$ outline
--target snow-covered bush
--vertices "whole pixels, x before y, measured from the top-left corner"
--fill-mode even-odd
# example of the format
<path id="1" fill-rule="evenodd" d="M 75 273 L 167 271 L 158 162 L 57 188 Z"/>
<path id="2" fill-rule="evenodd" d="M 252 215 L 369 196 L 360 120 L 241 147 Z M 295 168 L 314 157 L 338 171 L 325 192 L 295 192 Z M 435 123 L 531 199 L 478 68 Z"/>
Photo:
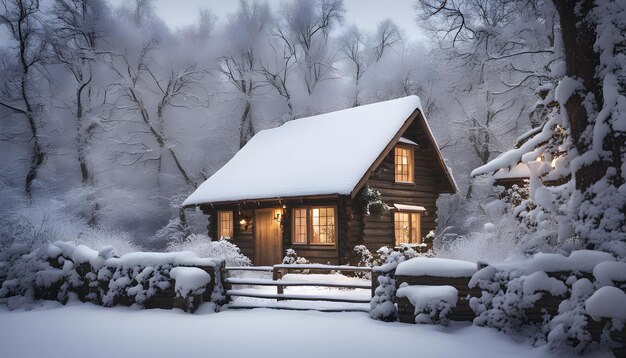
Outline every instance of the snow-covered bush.
<path id="1" fill-rule="evenodd" d="M 586 311 L 584 303 L 594 293 L 594 286 L 592 282 L 585 278 L 578 280 L 572 285 L 570 297 L 560 303 L 558 313 L 549 323 L 547 327 L 549 330 L 547 336 L 548 345 L 551 350 L 564 351 L 571 351 L 577 354 L 583 353 L 592 343 L 592 339 L 591 335 L 587 329 L 588 321 L 588 315 Z"/>
<path id="2" fill-rule="evenodd" d="M 192 234 L 181 241 L 174 241 L 169 244 L 167 248 L 167 252 L 190 251 L 201 257 L 223 259 L 227 266 L 251 266 L 251 260 L 241 252 L 237 246 L 227 239 L 221 239 L 216 241 L 212 240 L 206 235 L 196 234 Z"/>
<path id="3" fill-rule="evenodd" d="M 377 216 L 382 216 L 388 213 L 390 208 L 382 199 L 382 196 L 380 192 L 370 187 L 365 187 L 361 192 L 358 197 L 362 212 L 366 215 Z"/>
<path id="4" fill-rule="evenodd" d="M 364 267 L 372 267 L 374 264 L 374 257 L 369 250 L 365 245 L 355 245 L 354 250 L 359 259 L 357 266 Z"/>
<path id="5" fill-rule="evenodd" d="M 451 286 L 444 285 L 438 286 L 426 286 L 416 285 L 410 286 L 406 283 L 402 283 L 397 291 L 397 298 L 407 298 L 415 308 L 414 312 L 415 318 L 415 323 L 422 324 L 433 324 L 448 325 L 449 320 L 448 316 L 457 303 L 458 297 L 458 293 L 457 289 Z"/>
<path id="6" fill-rule="evenodd" d="M 114 247 L 118 255 L 141 250 L 128 233 L 108 229 L 90 223 L 90 218 L 85 217 L 81 214 L 89 210 L 83 208 L 90 195 L 89 191 L 81 189 L 73 190 L 62 197 L 46 198 L 29 203 L 20 195 L 13 190 L 0 185 L 0 208 L 11 208 L 11 210 L 0 210 L 0 261 L 5 261 L 7 256 L 11 255 L 9 248 L 22 247 L 29 252 L 34 250 L 45 242 L 68 241 L 77 245 L 82 244 L 98 250 L 109 246 Z"/>
<path id="7" fill-rule="evenodd" d="M 370 317 L 377 320 L 388 321 L 395 321 L 397 318 L 396 295 L 396 287 L 394 277 L 395 268 L 400 263 L 414 257 L 426 256 L 431 254 L 420 254 L 408 245 L 398 250 L 391 249 L 387 247 L 383 247 L 377 251 L 377 257 L 370 261 L 367 258 L 373 257 L 369 251 L 364 245 L 354 247 L 365 261 L 364 262 L 372 265 L 373 274 L 376 279 L 376 288 L 373 296 L 370 302 Z"/>
<path id="8" fill-rule="evenodd" d="M 175 281 L 175 286 L 176 298 L 181 299 L 185 310 L 191 312 L 195 311 L 201 302 L 201 295 L 205 293 L 207 285 L 211 282 L 211 276 L 205 271 L 199 268 L 193 267 L 175 267 L 170 270 L 170 275 Z"/>
<path id="9" fill-rule="evenodd" d="M 391 274 L 388 272 L 386 273 L 381 273 L 377 278 L 377 284 L 374 295 L 370 302 L 370 318 L 388 322 L 397 320 L 396 293 L 396 284 Z"/>
<path id="10" fill-rule="evenodd" d="M 221 260 L 200 258 L 191 252 L 165 253 L 154 253 L 136 252 L 116 257 L 111 247 L 97 251 L 83 245 L 75 245 L 69 242 L 56 242 L 52 244 L 44 244 L 32 251 L 26 253 L 24 248 L 13 247 L 12 254 L 6 264 L 0 266 L 4 280 L 0 289 L 0 302 L 6 302 L 10 308 L 27 307 L 35 300 L 40 299 L 56 300 L 64 303 L 70 298 L 74 296 L 81 300 L 109 306 L 120 304 L 147 307 L 173 308 L 176 304 L 174 296 L 181 298 L 180 307 L 187 310 L 194 310 L 200 302 L 205 301 L 221 304 L 224 298 L 220 275 Z M 180 279 L 185 282 L 177 282 L 178 290 L 172 287 L 175 279 L 171 274 L 172 270 L 181 272 Z M 205 292 L 207 286 L 212 280 L 205 280 L 210 271 L 213 275 L 213 291 Z M 206 282 L 202 287 L 191 287 L 189 280 L 193 283 Z M 178 269 L 182 266 L 189 266 L 190 270 Z"/>
<path id="11" fill-rule="evenodd" d="M 376 255 L 373 255 L 365 245 L 358 245 L 353 248 L 359 258 L 358 266 L 369 267 L 380 266 L 390 262 L 398 263 L 416 257 L 433 257 L 434 253 L 430 250 L 426 252 L 422 252 L 426 245 L 420 244 L 409 244 L 404 243 L 392 248 L 384 246 L 377 250 Z"/>
<path id="12" fill-rule="evenodd" d="M 492 327 L 514 335 L 522 334 L 532 339 L 535 344 L 547 343 L 552 350 L 573 353 L 582 353 L 596 346 L 589 329 L 589 311 L 585 306 L 595 289 L 594 284 L 587 277 L 592 271 L 598 273 L 599 277 L 615 264 L 613 256 L 605 252 L 586 250 L 577 250 L 568 255 L 539 253 L 529 257 L 512 258 L 502 263 L 486 266 L 474 274 L 469 284 L 470 288 L 477 287 L 481 289 L 481 296 L 470 298 L 470 306 L 476 315 L 474 324 Z M 600 286 L 612 280 L 600 279 L 595 284 Z"/>
<path id="13" fill-rule="evenodd" d="M 294 249 L 290 248 L 286 250 L 286 254 L 282 261 L 283 264 L 310 264 L 309 260 L 304 257 L 300 257 Z"/>

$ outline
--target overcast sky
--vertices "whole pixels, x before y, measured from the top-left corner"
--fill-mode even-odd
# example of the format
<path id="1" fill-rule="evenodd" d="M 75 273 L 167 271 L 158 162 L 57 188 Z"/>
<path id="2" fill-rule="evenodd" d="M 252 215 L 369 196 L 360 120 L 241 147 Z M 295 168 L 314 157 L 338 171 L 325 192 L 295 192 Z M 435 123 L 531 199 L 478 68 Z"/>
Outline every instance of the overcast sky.
<path id="1" fill-rule="evenodd" d="M 398 26 L 402 28 L 409 39 L 420 40 L 422 35 L 415 21 L 416 15 L 413 7 L 415 0 L 344 0 L 345 10 L 345 25 L 355 24 L 366 31 L 374 31 L 379 22 L 390 17 Z M 172 29 L 192 23 L 196 20 L 198 9 L 202 8 L 211 10 L 222 23 L 228 14 L 236 12 L 240 1 L 233 0 L 155 0 L 155 11 Z M 269 4 L 276 10 L 285 0 L 268 0 Z M 126 0 L 108 0 L 115 5 L 123 4 Z"/>
<path id="2" fill-rule="evenodd" d="M 416 0 L 344 0 L 346 12 L 345 17 L 345 25 L 355 24 L 366 31 L 375 31 L 378 24 L 386 18 L 390 18 L 403 30 L 409 39 L 419 41 L 424 39 L 423 34 L 415 23 L 416 14 L 413 5 Z M 235 0 L 155 0 L 155 11 L 172 29 L 192 23 L 197 19 L 198 8 L 210 9 L 217 17 L 221 24 L 229 14 L 234 13 L 239 5 L 239 1 Z M 0 44 L 4 45 L 8 38 L 6 29 L 0 29 Z M 273 8 L 279 7 L 285 0 L 267 0 Z M 113 6 L 118 6 L 128 0 L 108 0 Z"/>

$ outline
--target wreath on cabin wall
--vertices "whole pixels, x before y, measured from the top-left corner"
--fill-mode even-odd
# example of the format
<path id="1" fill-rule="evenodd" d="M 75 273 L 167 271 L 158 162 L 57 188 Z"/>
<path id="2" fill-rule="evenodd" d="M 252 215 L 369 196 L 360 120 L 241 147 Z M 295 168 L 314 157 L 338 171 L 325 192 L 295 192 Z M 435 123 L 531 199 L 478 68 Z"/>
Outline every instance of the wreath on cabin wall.
<path id="1" fill-rule="evenodd" d="M 370 216 L 381 216 L 385 215 L 389 212 L 390 208 L 382 199 L 381 193 L 377 190 L 369 187 L 365 187 L 359 195 L 358 199 L 361 206 L 361 209 L 364 214 Z"/>

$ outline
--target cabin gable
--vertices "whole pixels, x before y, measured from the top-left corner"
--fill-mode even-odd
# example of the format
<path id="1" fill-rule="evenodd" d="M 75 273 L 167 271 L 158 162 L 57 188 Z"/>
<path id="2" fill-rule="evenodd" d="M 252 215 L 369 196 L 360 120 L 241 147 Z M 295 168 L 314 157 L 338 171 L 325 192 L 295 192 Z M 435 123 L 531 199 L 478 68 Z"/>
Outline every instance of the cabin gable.
<path id="1" fill-rule="evenodd" d="M 448 179 L 441 170 L 433 143 L 424 129 L 417 120 L 412 122 L 400 136 L 418 145 L 404 143 L 399 138 L 377 167 L 373 171 L 372 175 L 365 181 L 364 187 L 369 187 L 380 192 L 383 201 L 393 209 L 388 214 L 378 217 L 370 215 L 363 216 L 362 242 L 370 251 L 374 251 L 382 246 L 395 247 L 394 219 L 393 213 L 396 209 L 392 205 L 400 204 L 425 207 L 425 212 L 420 213 L 420 238 L 426 237 L 429 232 L 436 229 L 437 210 L 436 201 L 441 193 L 449 192 L 452 188 Z M 412 152 L 412 182 L 402 182 L 396 180 L 395 152 L 396 147 L 403 148 L 410 148 Z M 429 245 L 433 243 L 423 242 Z"/>

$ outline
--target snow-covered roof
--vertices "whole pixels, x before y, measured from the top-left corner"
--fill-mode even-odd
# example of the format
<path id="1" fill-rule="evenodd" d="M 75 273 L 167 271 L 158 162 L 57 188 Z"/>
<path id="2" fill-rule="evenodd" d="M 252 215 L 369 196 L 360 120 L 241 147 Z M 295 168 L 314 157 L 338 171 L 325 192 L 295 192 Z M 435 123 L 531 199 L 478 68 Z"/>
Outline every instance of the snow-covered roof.
<path id="1" fill-rule="evenodd" d="M 416 110 L 421 110 L 420 100 L 416 95 L 367 105 L 291 121 L 276 128 L 264 130 L 258 133 L 225 165 L 196 189 L 184 202 L 184 206 L 209 203 L 319 195 L 347 195 L 351 193 L 373 164 Z"/>
<path id="2" fill-rule="evenodd" d="M 525 179 L 530 177 L 530 170 L 527 164 L 523 163 L 519 163 L 515 165 L 510 167 L 505 167 L 498 170 L 493 174 L 493 178 L 497 180 L 516 179 Z"/>

